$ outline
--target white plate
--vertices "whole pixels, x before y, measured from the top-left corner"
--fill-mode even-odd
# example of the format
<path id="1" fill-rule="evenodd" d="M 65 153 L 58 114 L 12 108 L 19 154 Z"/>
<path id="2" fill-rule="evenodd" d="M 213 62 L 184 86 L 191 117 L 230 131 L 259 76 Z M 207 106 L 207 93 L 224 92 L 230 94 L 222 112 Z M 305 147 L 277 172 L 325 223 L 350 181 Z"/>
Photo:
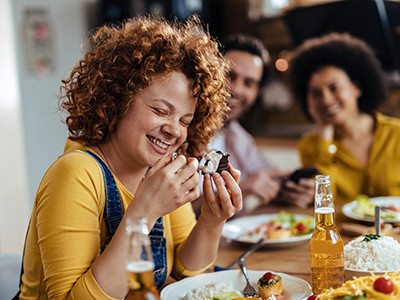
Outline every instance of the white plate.
<path id="1" fill-rule="evenodd" d="M 351 202 L 346 204 L 342 207 L 342 211 L 344 215 L 352 219 L 362 221 L 374 222 L 374 217 L 368 217 L 359 215 L 354 213 L 353 210 L 357 205 L 357 201 L 355 200 Z M 400 202 L 400 197 L 393 197 L 390 196 L 386 197 L 382 197 L 370 198 L 369 200 L 370 202 L 383 207 L 387 207 L 395 203 L 399 204 Z M 381 218 L 386 222 L 400 222 L 400 213 L 393 212 L 393 214 L 398 216 L 395 218 Z"/>
<path id="2" fill-rule="evenodd" d="M 246 217 L 241 217 L 228 222 L 224 226 L 222 236 L 228 240 L 232 240 L 237 242 L 249 244 L 255 244 L 258 240 L 258 238 L 254 239 L 247 239 L 241 235 L 255 228 L 261 224 L 269 221 L 272 219 L 277 219 L 278 214 L 263 214 L 261 215 L 252 216 Z M 311 233 L 305 235 L 295 236 L 285 239 L 266 239 L 262 245 L 266 245 L 276 247 L 285 247 L 294 246 L 309 240 L 313 234 Z M 310 215 L 294 214 L 294 219 L 300 220 L 310 216 Z"/>
<path id="3" fill-rule="evenodd" d="M 166 286 L 161 292 L 161 300 L 180 300 L 189 291 L 197 287 L 214 282 L 231 282 L 237 291 L 242 291 L 245 286 L 245 279 L 239 270 L 228 270 L 212 273 L 205 273 L 193 277 L 189 277 Z M 279 275 L 282 279 L 283 291 L 282 295 L 290 297 L 291 300 L 301 300 L 305 299 L 312 294 L 310 285 L 305 280 L 282 273 L 272 272 Z M 258 271 L 248 270 L 248 273 L 251 283 L 256 287 L 259 278 L 268 271 Z"/>

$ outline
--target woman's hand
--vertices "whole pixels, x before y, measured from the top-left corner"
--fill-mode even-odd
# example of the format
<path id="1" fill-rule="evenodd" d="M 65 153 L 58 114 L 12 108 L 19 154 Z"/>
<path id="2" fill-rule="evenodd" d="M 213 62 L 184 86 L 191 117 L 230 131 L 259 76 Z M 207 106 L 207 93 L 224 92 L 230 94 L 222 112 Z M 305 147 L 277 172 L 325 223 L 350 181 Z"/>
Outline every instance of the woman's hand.
<path id="1" fill-rule="evenodd" d="M 144 215 L 148 216 L 149 222 L 157 220 L 161 216 L 168 214 L 181 206 L 196 199 L 201 195 L 198 186 L 199 179 L 198 168 L 198 160 L 194 158 L 190 158 L 186 159 L 184 155 L 180 155 L 174 160 L 170 157 L 163 157 L 149 170 L 143 180 L 138 187 L 135 194 L 135 198 L 131 206 L 134 206 L 134 209 L 128 208 L 132 214 L 139 215 Z"/>
<path id="2" fill-rule="evenodd" d="M 242 209 L 242 193 L 239 186 L 240 172 L 229 165 L 230 172 L 223 171 L 222 174 L 214 173 L 212 177 L 208 174 L 204 175 L 203 192 L 203 204 L 201 210 L 201 218 L 206 219 L 211 222 L 216 221 L 218 222 L 225 221 L 234 215 Z M 215 184 L 217 191 L 213 190 L 212 180 Z"/>
<path id="3" fill-rule="evenodd" d="M 322 118 L 321 117 L 316 108 L 312 105 L 310 105 L 309 108 L 309 112 L 316 125 L 316 130 L 318 135 L 325 139 L 326 141 L 330 142 L 333 140 L 334 136 L 334 126 L 332 123 L 328 122 Z"/>

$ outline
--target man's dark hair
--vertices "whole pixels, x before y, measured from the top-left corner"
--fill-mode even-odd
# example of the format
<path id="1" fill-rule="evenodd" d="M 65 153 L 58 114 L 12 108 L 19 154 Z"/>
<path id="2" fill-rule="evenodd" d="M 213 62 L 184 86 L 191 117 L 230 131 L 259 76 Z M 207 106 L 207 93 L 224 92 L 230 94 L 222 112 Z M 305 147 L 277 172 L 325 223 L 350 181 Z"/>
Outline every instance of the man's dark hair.
<path id="1" fill-rule="evenodd" d="M 221 40 L 222 44 L 221 52 L 224 54 L 231 50 L 237 50 L 247 52 L 253 55 L 260 57 L 263 63 L 263 74 L 260 83 L 261 88 L 266 82 L 268 78 L 269 74 L 270 55 L 267 49 L 264 45 L 262 41 L 252 36 L 241 33 L 236 33 L 228 36 Z"/>

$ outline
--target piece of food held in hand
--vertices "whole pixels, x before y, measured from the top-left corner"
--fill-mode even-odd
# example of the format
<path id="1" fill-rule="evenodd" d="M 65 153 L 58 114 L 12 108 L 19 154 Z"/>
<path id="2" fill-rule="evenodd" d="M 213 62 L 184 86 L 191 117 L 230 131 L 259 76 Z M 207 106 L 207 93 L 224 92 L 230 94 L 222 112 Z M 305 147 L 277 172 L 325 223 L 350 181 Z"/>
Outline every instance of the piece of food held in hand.
<path id="1" fill-rule="evenodd" d="M 203 166 L 200 167 L 200 171 L 201 170 L 203 175 L 205 174 L 209 174 L 211 175 L 215 173 L 215 172 L 220 173 L 225 170 L 229 172 L 229 154 L 223 152 L 218 150 L 216 151 L 212 151 L 204 155 L 205 162 Z"/>

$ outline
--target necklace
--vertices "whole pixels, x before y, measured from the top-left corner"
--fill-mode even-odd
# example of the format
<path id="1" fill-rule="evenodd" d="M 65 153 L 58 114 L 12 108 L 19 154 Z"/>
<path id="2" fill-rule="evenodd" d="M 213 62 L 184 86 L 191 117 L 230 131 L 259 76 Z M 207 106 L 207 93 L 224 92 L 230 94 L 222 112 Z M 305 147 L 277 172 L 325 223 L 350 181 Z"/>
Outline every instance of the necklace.
<path id="1" fill-rule="evenodd" d="M 100 145 L 97 145 L 99 146 L 95 146 L 98 148 L 102 158 L 106 164 L 110 169 L 112 171 L 113 171 L 111 167 L 111 165 L 108 160 L 107 157 L 104 152 Z"/>

